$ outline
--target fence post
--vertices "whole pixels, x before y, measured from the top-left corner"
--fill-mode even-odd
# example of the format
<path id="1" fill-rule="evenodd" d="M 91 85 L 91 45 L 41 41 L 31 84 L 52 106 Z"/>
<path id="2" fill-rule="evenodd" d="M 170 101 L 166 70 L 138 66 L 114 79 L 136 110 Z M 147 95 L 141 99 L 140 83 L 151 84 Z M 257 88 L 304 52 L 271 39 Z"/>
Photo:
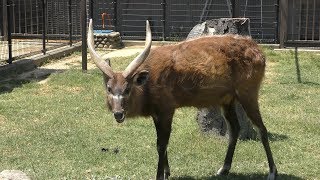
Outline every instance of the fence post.
<path id="1" fill-rule="evenodd" d="M 163 12 L 162 17 L 162 21 L 161 19 L 162 23 L 162 40 L 165 41 L 166 33 L 166 0 L 162 0 L 162 4 L 161 2 Z"/>
<path id="2" fill-rule="evenodd" d="M 68 1 L 68 5 L 69 9 L 68 7 L 69 11 L 69 43 L 71 47 L 72 45 L 73 42 L 72 41 L 72 34 L 73 36 L 72 31 L 73 31 L 72 26 L 72 0 L 70 0 Z"/>
<path id="3" fill-rule="evenodd" d="M 5 4 L 7 7 L 7 34 L 8 44 L 8 48 L 9 52 L 8 52 L 9 57 L 7 62 L 10 64 L 12 64 L 12 44 L 11 27 L 11 23 L 12 25 L 11 20 L 11 0 L 7 0 L 6 4 Z"/>
<path id="4" fill-rule="evenodd" d="M 280 32 L 279 36 L 280 44 L 280 48 L 284 48 L 284 44 L 287 38 L 287 25 L 288 9 L 288 0 L 280 0 L 279 8 L 280 12 Z"/>
<path id="5" fill-rule="evenodd" d="M 93 19 L 94 14 L 93 16 L 94 7 L 93 9 L 94 5 L 94 0 L 88 0 L 91 2 L 89 3 L 90 9 L 89 7 L 90 11 L 90 17 L 89 18 Z"/>
<path id="6" fill-rule="evenodd" d="M 87 1 L 85 0 L 81 0 L 81 23 L 82 41 L 82 70 L 87 70 L 87 10 Z"/>
<path id="7" fill-rule="evenodd" d="M 43 46 L 42 51 L 45 56 L 46 52 L 46 14 L 47 10 L 46 12 L 47 5 L 46 0 L 42 0 L 42 7 L 43 7 L 42 11 L 43 15 L 42 20 L 43 25 L 42 40 L 42 44 Z"/>
<path id="8" fill-rule="evenodd" d="M 240 15 L 240 5 L 238 0 L 232 0 L 232 17 L 235 18 L 239 17 Z"/>
<path id="9" fill-rule="evenodd" d="M 115 0 L 111 3 L 113 3 L 113 9 L 114 7 L 113 16 L 113 22 L 114 28 L 116 32 L 118 31 L 117 24 L 117 0 Z"/>
<path id="10" fill-rule="evenodd" d="M 276 17 L 275 21 L 276 19 L 275 26 L 275 43 L 279 43 L 279 1 L 281 0 L 277 0 L 275 5 L 276 11 Z"/>
<path id="11" fill-rule="evenodd" d="M 6 40 L 7 42 L 7 31 L 8 33 L 7 26 L 8 22 L 7 21 L 8 17 L 7 19 L 7 5 L 6 7 L 7 3 L 7 0 L 2 0 L 3 2 L 3 8 L 2 6 L 3 14 L 3 18 L 2 16 L 3 24 L 2 23 L 3 30 L 2 34 L 5 42 Z"/>

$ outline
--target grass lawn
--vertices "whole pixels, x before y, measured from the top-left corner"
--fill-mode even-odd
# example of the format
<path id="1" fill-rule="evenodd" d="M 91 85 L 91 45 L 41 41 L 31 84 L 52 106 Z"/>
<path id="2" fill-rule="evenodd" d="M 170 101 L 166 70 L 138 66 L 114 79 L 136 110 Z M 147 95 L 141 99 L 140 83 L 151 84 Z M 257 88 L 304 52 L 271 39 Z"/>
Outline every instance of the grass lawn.
<path id="1" fill-rule="evenodd" d="M 101 74 L 98 70 L 89 70 L 86 74 L 76 67 L 60 74 L 53 74 L 46 83 L 39 84 L 37 81 L 25 83 L 17 82 L 18 86 L 10 92 L 0 92 L 0 171 L 7 169 L 17 169 L 25 172 L 34 179 L 109 179 L 113 178 L 126 179 L 149 179 L 155 177 L 157 161 L 156 142 L 155 130 L 151 118 L 145 119 L 141 118 L 129 120 L 121 124 L 117 124 L 112 115 L 106 110 L 104 99 L 105 94 Z M 266 76 L 260 94 L 260 103 L 263 119 L 270 133 L 271 146 L 279 173 L 279 179 L 320 179 L 320 59 L 320 55 L 315 53 L 299 53 L 299 59 L 302 83 L 297 83 L 296 69 L 293 52 L 276 52 L 266 48 L 265 50 L 268 59 Z M 177 110 L 174 118 L 172 135 L 170 141 L 168 150 L 171 169 L 172 179 L 227 179 L 215 177 L 215 172 L 222 166 L 228 140 L 210 135 L 205 135 L 200 132 L 195 120 L 196 108 L 183 108 Z M 265 154 L 261 142 L 252 140 L 238 142 L 234 158 L 234 162 L 228 179 L 266 179 L 268 172 L 268 167 Z M 117 69 L 123 69 L 133 57 L 115 59 L 111 64 Z"/>

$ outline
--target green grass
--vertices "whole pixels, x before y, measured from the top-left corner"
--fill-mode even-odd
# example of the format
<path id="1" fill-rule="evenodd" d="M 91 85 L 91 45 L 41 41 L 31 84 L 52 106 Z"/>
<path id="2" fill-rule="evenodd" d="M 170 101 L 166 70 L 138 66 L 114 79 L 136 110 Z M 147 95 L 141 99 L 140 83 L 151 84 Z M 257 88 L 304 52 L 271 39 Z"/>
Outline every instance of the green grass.
<path id="1" fill-rule="evenodd" d="M 117 177 L 121 179 L 149 179 L 155 177 L 157 160 L 155 131 L 152 120 L 140 118 L 129 120 L 122 124 L 117 124 L 113 117 L 105 108 L 105 94 L 101 75 L 98 70 L 91 70 L 86 73 L 76 69 L 72 69 L 60 74 L 52 74 L 48 83 L 40 84 L 36 82 L 21 83 L 9 93 L 0 93 L 0 171 L 7 169 L 18 169 L 24 171 L 34 179 L 108 179 L 112 177 Z M 320 145 L 320 55 L 311 53 L 299 53 L 302 83 L 297 83 L 296 69 L 293 52 L 275 52 L 269 49 L 265 49 L 268 59 L 266 76 L 261 90 L 260 103 L 262 115 L 270 134 L 271 146 L 278 169 L 280 179 L 320 179 L 320 157 L 319 153 Z M 171 169 L 172 179 L 225 179 L 213 176 L 222 164 L 227 146 L 227 140 L 225 139 L 200 133 L 195 119 L 196 109 L 192 108 L 183 108 L 176 111 L 173 124 L 173 129 L 168 150 Z M 262 145 L 259 141 L 240 141 L 237 146 L 229 179 L 259 179 L 266 178 L 268 167 Z M 132 58 L 120 58 L 113 61 L 111 65 L 117 69 L 123 69 Z"/>

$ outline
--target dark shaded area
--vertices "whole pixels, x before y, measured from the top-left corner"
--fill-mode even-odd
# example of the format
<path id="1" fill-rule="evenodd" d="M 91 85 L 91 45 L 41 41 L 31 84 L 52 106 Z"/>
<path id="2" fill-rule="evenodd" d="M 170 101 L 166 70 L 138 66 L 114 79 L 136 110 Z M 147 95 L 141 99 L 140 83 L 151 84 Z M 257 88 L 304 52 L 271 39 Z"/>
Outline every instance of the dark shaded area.
<path id="1" fill-rule="evenodd" d="M 282 134 L 272 133 L 268 132 L 268 137 L 270 141 L 281 141 L 285 140 L 289 138 L 287 135 Z"/>
<path id="2" fill-rule="evenodd" d="M 242 174 L 230 173 L 229 175 L 225 176 L 217 176 L 215 175 L 203 177 L 198 178 L 189 176 L 185 176 L 175 177 L 173 176 L 169 179 L 176 180 L 200 180 L 198 179 L 205 180 L 224 180 L 228 179 L 237 180 L 246 180 L 251 179 L 249 180 L 267 179 L 267 172 L 266 174 L 262 174 L 256 173 L 248 175 Z M 278 174 L 277 179 L 286 180 L 302 180 L 303 178 L 292 175 L 282 174 Z"/>
<path id="3" fill-rule="evenodd" d="M 302 82 L 302 84 L 314 86 L 312 85 L 316 86 L 319 86 L 320 84 L 318 83 L 306 81 L 307 82 Z"/>
<path id="4" fill-rule="evenodd" d="M 16 88 L 18 88 L 24 85 L 25 84 L 36 81 L 40 81 L 45 79 L 53 73 L 62 72 L 65 70 L 49 69 L 35 69 L 37 70 L 27 72 L 23 74 L 12 74 L 9 76 L 8 76 L 5 78 L 0 77 L 0 94 L 13 92 L 12 91 Z"/>

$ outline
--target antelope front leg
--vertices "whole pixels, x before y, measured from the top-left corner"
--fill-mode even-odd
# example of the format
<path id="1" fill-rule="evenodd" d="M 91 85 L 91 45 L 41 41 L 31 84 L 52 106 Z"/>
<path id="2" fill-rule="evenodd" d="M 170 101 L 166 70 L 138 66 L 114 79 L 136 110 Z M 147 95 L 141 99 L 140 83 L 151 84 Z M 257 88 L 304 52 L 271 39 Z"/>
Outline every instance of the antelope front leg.
<path id="1" fill-rule="evenodd" d="M 170 170 L 167 155 L 167 147 L 170 136 L 171 130 L 172 116 L 166 118 L 154 117 L 154 123 L 156 128 L 157 136 L 157 149 L 159 157 L 158 162 L 157 174 L 156 179 L 159 180 L 163 180 L 167 179 L 170 175 Z"/>

